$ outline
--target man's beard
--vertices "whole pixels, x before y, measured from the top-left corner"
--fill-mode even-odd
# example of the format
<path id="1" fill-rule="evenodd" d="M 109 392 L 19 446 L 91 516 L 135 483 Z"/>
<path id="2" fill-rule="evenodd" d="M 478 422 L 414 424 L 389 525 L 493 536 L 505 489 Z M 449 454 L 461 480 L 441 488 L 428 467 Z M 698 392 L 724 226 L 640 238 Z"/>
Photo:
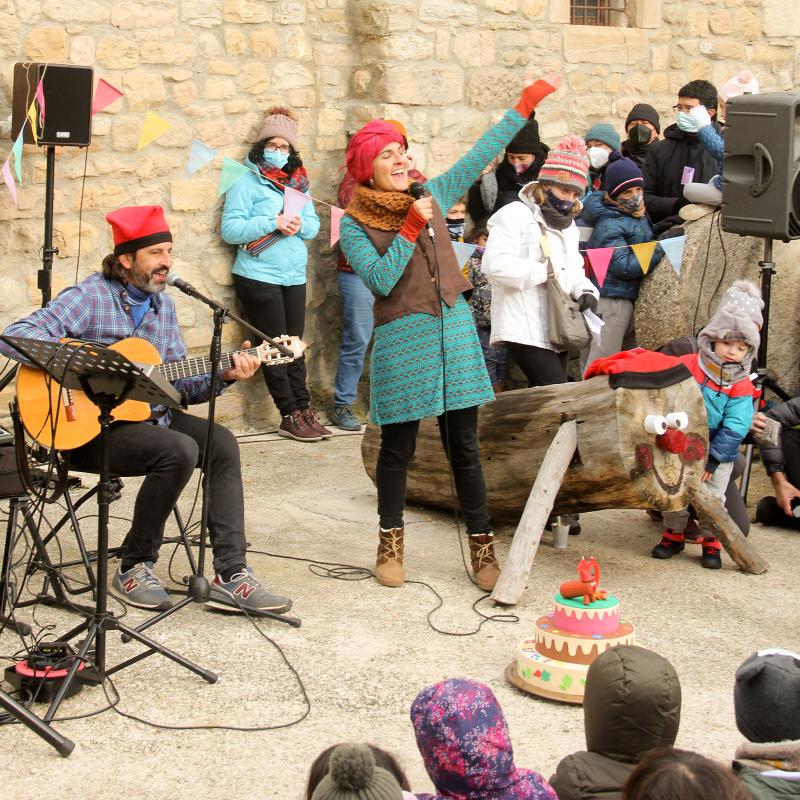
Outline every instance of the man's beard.
<path id="1" fill-rule="evenodd" d="M 129 278 L 131 284 L 142 291 L 153 294 L 160 293 L 166 289 L 166 281 L 157 281 L 153 276 L 154 273 L 148 276 L 138 266 L 134 257 L 131 267 Z"/>

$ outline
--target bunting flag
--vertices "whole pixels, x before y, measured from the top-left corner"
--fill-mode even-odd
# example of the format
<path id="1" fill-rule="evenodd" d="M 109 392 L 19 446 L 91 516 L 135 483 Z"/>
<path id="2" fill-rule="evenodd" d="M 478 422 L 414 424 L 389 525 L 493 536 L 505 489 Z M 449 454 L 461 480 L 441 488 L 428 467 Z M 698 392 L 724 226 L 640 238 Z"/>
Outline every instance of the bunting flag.
<path id="1" fill-rule="evenodd" d="M 634 252 L 644 274 L 648 272 L 653 254 L 657 243 L 654 241 L 631 245 L 632 252 Z"/>
<path id="2" fill-rule="evenodd" d="M 187 166 L 187 174 L 192 175 L 215 158 L 218 154 L 216 150 L 206 145 L 198 140 L 192 140 L 190 147 L 189 159 Z"/>
<path id="3" fill-rule="evenodd" d="M 588 256 L 591 267 L 599 287 L 603 287 L 610 262 L 615 248 L 612 247 L 608 248 L 602 248 L 590 249 L 586 251 Z"/>
<path id="4" fill-rule="evenodd" d="M 345 211 L 337 206 L 331 206 L 330 213 L 330 246 L 333 247 L 339 239 L 340 235 L 340 223 Z"/>
<path id="5" fill-rule="evenodd" d="M 477 244 L 458 242 L 453 241 L 452 244 L 458 265 L 460 269 L 463 269 L 477 247 Z"/>
<path id="6" fill-rule="evenodd" d="M 11 194 L 15 204 L 15 206 L 18 205 L 16 185 L 12 175 L 8 158 L 2 168 L 1 174 L 3 179 Z"/>
<path id="7" fill-rule="evenodd" d="M 310 197 L 304 193 L 287 186 L 284 193 L 284 197 L 283 216 L 289 219 L 299 216 L 303 208 L 309 201 Z"/>
<path id="8" fill-rule="evenodd" d="M 226 192 L 240 179 L 247 173 L 250 172 L 249 168 L 238 162 L 225 156 L 223 160 L 219 183 L 218 196 L 220 196 Z"/>
<path id="9" fill-rule="evenodd" d="M 31 130 L 34 141 L 34 144 L 38 146 L 38 130 L 36 109 L 34 100 L 29 107 L 27 115 L 31 125 Z"/>
<path id="10" fill-rule="evenodd" d="M 123 96 L 123 92 L 117 89 L 102 78 L 101 77 L 95 90 L 91 112 L 92 116 L 102 110 L 119 98 Z"/>
<path id="11" fill-rule="evenodd" d="M 22 185 L 21 163 L 23 146 L 24 124 L 23 127 L 20 131 L 12 147 L 11 152 L 14 158 L 14 165 L 18 183 Z"/>
<path id="12" fill-rule="evenodd" d="M 660 242 L 662 249 L 677 275 L 680 275 L 683 255 L 686 239 L 686 235 L 665 239 Z"/>
<path id="13" fill-rule="evenodd" d="M 142 149 L 167 131 L 173 125 L 149 111 L 147 111 L 139 141 L 137 151 Z"/>
<path id="14" fill-rule="evenodd" d="M 45 116 L 45 99 L 43 89 L 43 80 L 40 79 L 36 88 L 34 97 L 39 109 L 39 116 L 42 126 L 44 126 Z"/>

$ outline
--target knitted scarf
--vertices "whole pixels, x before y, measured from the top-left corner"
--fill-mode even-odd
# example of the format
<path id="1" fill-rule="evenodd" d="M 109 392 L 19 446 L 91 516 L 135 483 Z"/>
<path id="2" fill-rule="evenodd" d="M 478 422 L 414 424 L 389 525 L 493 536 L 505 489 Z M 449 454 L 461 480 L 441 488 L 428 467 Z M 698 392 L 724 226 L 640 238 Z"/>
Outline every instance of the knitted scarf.
<path id="1" fill-rule="evenodd" d="M 542 203 L 539 207 L 546 224 L 551 228 L 557 230 L 563 230 L 569 227 L 573 222 L 575 215 L 571 213 L 566 215 L 562 214 L 556 210 L 548 203 Z"/>
<path id="2" fill-rule="evenodd" d="M 346 213 L 361 224 L 375 229 L 387 231 L 399 231 L 406 219 L 409 208 L 414 201 L 413 197 L 408 193 L 397 191 L 379 191 L 359 184 L 347 208 Z"/>
<path id="3" fill-rule="evenodd" d="M 274 167 L 270 167 L 262 161 L 258 161 L 257 166 L 262 176 L 268 180 L 278 189 L 283 192 L 287 186 L 305 193 L 308 192 L 310 184 L 307 173 L 304 166 L 297 167 L 290 176 L 282 170 Z"/>
<path id="4" fill-rule="evenodd" d="M 738 747 L 735 754 L 735 758 L 746 766 L 761 771 L 776 769 L 792 772 L 800 771 L 800 741 L 789 741 L 770 743 L 754 743 L 747 741 Z"/>

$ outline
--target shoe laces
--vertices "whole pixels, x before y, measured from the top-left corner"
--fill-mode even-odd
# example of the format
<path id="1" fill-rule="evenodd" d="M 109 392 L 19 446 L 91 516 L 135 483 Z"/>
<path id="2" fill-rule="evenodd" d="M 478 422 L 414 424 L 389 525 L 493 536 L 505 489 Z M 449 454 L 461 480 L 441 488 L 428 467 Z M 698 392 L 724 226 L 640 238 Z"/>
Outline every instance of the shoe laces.
<path id="1" fill-rule="evenodd" d="M 264 590 L 260 583 L 248 569 L 239 573 L 235 573 L 227 583 L 235 583 L 246 580 L 255 588 Z"/>
<path id="2" fill-rule="evenodd" d="M 484 566 L 496 564 L 496 559 L 493 548 L 493 540 L 480 544 L 473 552 L 475 560 L 479 568 Z"/>
<path id="3" fill-rule="evenodd" d="M 163 588 L 160 581 L 149 566 L 145 562 L 140 562 L 133 567 L 126 573 L 121 574 L 136 578 L 140 585 L 152 587 Z"/>
<path id="4" fill-rule="evenodd" d="M 380 537 L 381 556 L 397 560 L 402 559 L 403 538 L 403 534 L 396 533 L 397 529 L 394 528 L 388 531 L 380 530 Z"/>

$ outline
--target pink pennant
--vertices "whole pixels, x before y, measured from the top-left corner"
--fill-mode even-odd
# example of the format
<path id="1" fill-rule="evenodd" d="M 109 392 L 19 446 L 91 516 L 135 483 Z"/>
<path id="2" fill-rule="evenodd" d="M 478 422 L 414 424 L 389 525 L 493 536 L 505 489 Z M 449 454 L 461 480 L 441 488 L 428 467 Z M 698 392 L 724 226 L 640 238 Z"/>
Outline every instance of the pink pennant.
<path id="1" fill-rule="evenodd" d="M 331 206 L 330 217 L 330 246 L 333 247 L 339 239 L 340 235 L 340 226 L 341 220 L 345 212 L 340 208 L 335 206 Z"/>
<path id="2" fill-rule="evenodd" d="M 2 168 L 1 174 L 3 179 L 11 194 L 15 204 L 18 206 L 16 186 L 12 174 L 9 162 L 7 159 Z"/>
<path id="3" fill-rule="evenodd" d="M 587 254 L 598 285 L 602 288 L 606 277 L 610 261 L 613 255 L 614 250 L 613 246 L 608 248 L 602 248 L 588 249 Z"/>
<path id="4" fill-rule="evenodd" d="M 299 216 L 303 208 L 309 201 L 310 197 L 302 192 L 296 190 L 291 187 L 286 187 L 284 194 L 284 202 L 283 215 L 289 219 Z"/>
<path id="5" fill-rule="evenodd" d="M 40 80 L 37 85 L 35 92 L 35 100 L 39 108 L 39 115 L 41 126 L 44 127 L 45 115 L 45 100 L 43 88 L 43 80 Z"/>
<path id="6" fill-rule="evenodd" d="M 98 82 L 93 99 L 92 110 L 92 114 L 98 113 L 117 99 L 123 96 L 123 93 L 101 78 Z"/>

